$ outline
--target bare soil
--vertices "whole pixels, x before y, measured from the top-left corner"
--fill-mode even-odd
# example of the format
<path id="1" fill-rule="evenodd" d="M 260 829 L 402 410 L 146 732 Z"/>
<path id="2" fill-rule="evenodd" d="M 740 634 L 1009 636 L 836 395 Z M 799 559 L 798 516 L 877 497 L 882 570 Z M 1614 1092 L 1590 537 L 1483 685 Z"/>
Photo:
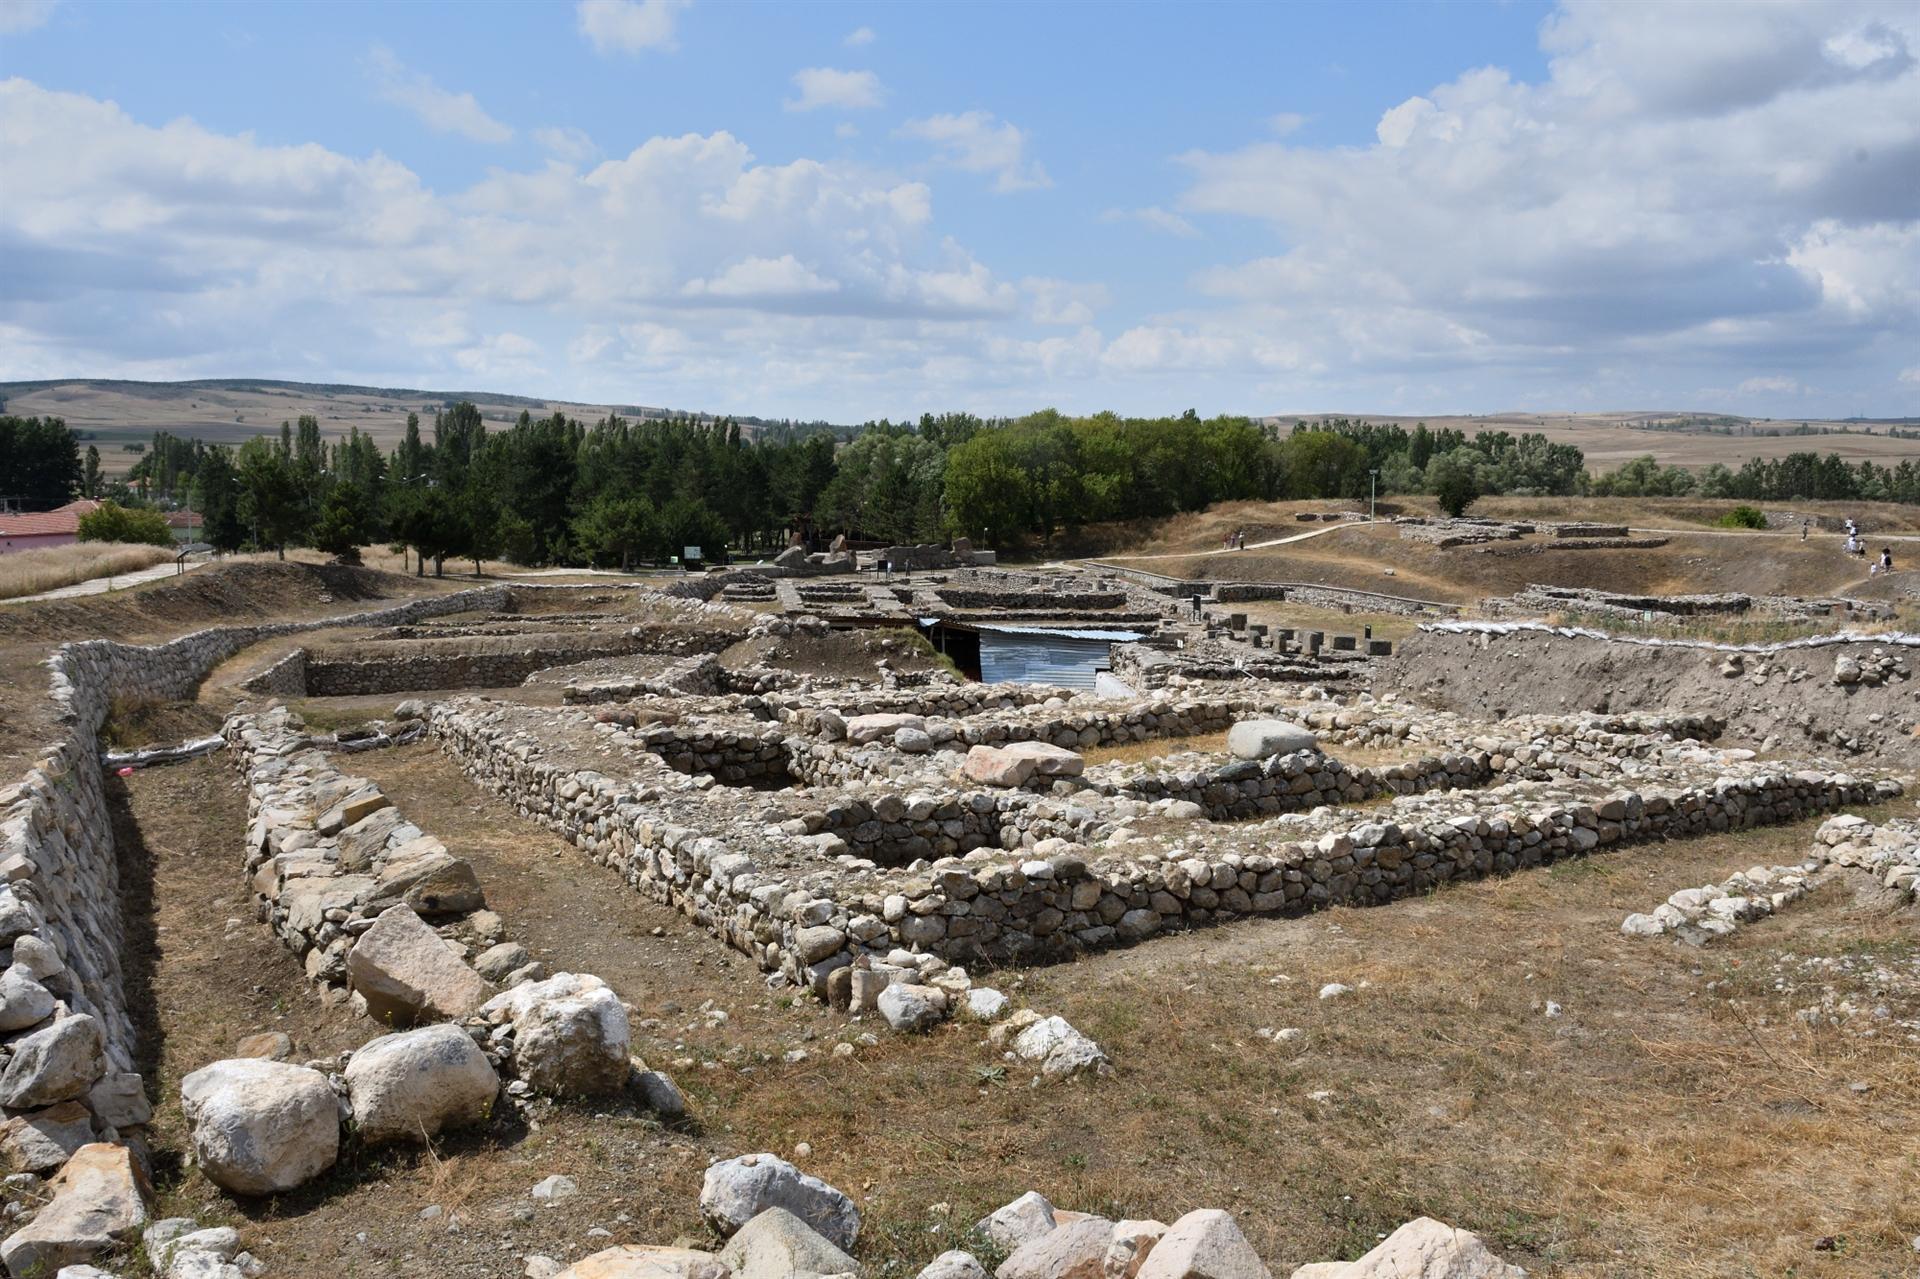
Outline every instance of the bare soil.
<path id="1" fill-rule="evenodd" d="M 1759 748 L 1769 737 L 1784 748 L 1848 759 L 1837 738 L 1856 740 L 1873 768 L 1912 767 L 1920 760 L 1920 713 L 1916 712 L 1913 681 L 1843 686 L 1831 681 L 1837 654 L 1848 652 L 1863 658 L 1875 648 L 1871 641 L 1786 652 L 1765 660 L 1749 655 L 1739 676 L 1723 674 L 1727 654 L 1706 648 L 1657 647 L 1526 631 L 1492 637 L 1430 630 L 1418 633 L 1389 659 L 1375 663 L 1374 692 L 1397 692 L 1419 703 L 1493 721 L 1520 714 L 1580 711 L 1690 711 L 1724 716 L 1730 724 L 1723 744 Z M 1759 686 L 1750 681 L 1763 664 L 1775 672 Z M 1782 673 L 1797 667 L 1808 674 L 1789 684 Z"/>

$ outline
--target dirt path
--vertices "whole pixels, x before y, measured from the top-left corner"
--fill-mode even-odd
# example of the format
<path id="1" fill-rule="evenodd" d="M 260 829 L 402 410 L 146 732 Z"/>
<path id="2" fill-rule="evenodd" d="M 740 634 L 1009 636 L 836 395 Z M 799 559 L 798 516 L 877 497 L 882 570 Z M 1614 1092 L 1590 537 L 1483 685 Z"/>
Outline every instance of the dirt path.
<path id="1" fill-rule="evenodd" d="M 1347 521 L 1313 529 L 1306 532 L 1279 538 L 1249 543 L 1241 547 L 1183 552 L 1129 555 L 1123 554 L 1111 554 L 1097 557 L 1101 560 L 1116 561 L 1142 561 L 1201 558 L 1215 556 L 1229 556 L 1246 552 L 1306 541 L 1350 528 L 1364 526 L 1368 521 Z M 1081 567 L 1088 561 L 1055 561 L 1047 567 Z"/>

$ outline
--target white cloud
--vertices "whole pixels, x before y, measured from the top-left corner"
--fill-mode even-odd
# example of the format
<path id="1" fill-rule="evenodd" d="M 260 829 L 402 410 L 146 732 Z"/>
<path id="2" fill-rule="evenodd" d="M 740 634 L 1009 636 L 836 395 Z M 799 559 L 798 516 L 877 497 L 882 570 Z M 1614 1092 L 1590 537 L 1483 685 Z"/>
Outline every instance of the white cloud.
<path id="1" fill-rule="evenodd" d="M 1781 376 L 1759 376 L 1746 379 L 1737 388 L 1741 393 L 1790 394 L 1799 392 L 1804 389 L 1795 378 Z"/>
<path id="2" fill-rule="evenodd" d="M 787 100 L 784 105 L 788 111 L 809 111 L 825 107 L 851 110 L 879 107 L 885 93 L 876 74 L 870 71 L 852 71 L 815 67 L 802 69 L 793 75 L 792 80 L 799 92 L 797 98 Z"/>
<path id="3" fill-rule="evenodd" d="M 1920 364 L 1902 369 L 1898 375 L 1898 381 L 1904 384 L 1920 385 Z"/>
<path id="4" fill-rule="evenodd" d="M 670 51 L 677 48 L 675 29 L 678 15 L 690 6 L 691 0 L 578 0 L 576 7 L 576 25 L 600 53 L 638 53 L 651 49 Z"/>
<path id="5" fill-rule="evenodd" d="M 1804 372 L 1839 361 L 1886 367 L 1891 350 L 1920 346 L 1920 71 L 1920 15 L 1910 6 L 1867 0 L 1825 6 L 1743 2 L 1647 8 L 1567 0 L 1543 29 L 1551 70 L 1536 84 L 1484 67 L 1408 96 L 1380 114 L 1374 146 L 1311 147 L 1280 139 L 1180 157 L 1192 179 L 1173 207 L 1182 214 L 1229 215 L 1272 227 L 1278 252 L 1201 271 L 1193 283 L 1224 306 L 1188 326 L 1226 319 L 1298 342 L 1347 382 L 1360 386 L 1412 372 L 1457 386 L 1594 386 L 1650 403 L 1678 389 L 1759 379 L 1746 393 L 1779 393 L 1766 378 L 1822 383 Z"/>
<path id="6" fill-rule="evenodd" d="M 861 47 L 873 43 L 877 36 L 873 28 L 869 26 L 861 26 L 848 33 L 842 42 L 849 47 Z"/>
<path id="7" fill-rule="evenodd" d="M 1308 117 L 1302 113 L 1284 112 L 1270 116 L 1267 121 L 1269 129 L 1277 136 L 1287 136 L 1297 131 L 1306 124 Z"/>
<path id="8" fill-rule="evenodd" d="M 59 0 L 0 0 L 0 34 L 16 34 L 36 29 L 47 24 Z"/>
<path id="9" fill-rule="evenodd" d="M 1109 222 L 1130 221 L 1137 222 L 1154 230 L 1180 238 L 1198 238 L 1201 232 L 1187 219 L 1160 206 L 1149 206 L 1138 209 L 1111 209 L 1102 214 L 1102 220 Z"/>
<path id="10" fill-rule="evenodd" d="M 472 186 L 440 193 L 388 156 L 351 157 L 316 145 L 277 146 L 181 120 L 149 126 L 112 104 L 15 80 L 0 81 L 0 163 L 13 198 L 0 202 L 8 287 L 0 292 L 0 376 L 73 375 L 180 377 L 244 374 L 399 384 L 573 389 L 608 400 L 843 415 L 961 382 L 925 380 L 929 361 L 977 369 L 989 326 L 1026 321 L 1029 293 L 935 230 L 928 187 L 810 158 L 764 163 L 727 132 L 655 138 L 583 171 L 537 161 L 526 171 L 495 167 Z"/>
<path id="11" fill-rule="evenodd" d="M 532 135 L 537 144 L 557 159 L 569 164 L 580 165 L 599 155 L 598 148 L 590 136 L 583 130 L 570 126 L 556 126 L 533 129 Z"/>
<path id="12" fill-rule="evenodd" d="M 801 264 L 792 254 L 784 254 L 776 259 L 750 257 L 730 265 L 711 279 L 695 279 L 687 282 L 682 291 L 686 296 L 744 300 L 760 300 L 837 292 L 840 285 Z"/>
<path id="13" fill-rule="evenodd" d="M 1097 284 L 1088 285 L 1049 277 L 1029 277 L 1021 281 L 1021 287 L 1032 299 L 1029 315 L 1033 322 L 1040 325 L 1083 327 L 1093 324 L 1096 310 L 1108 304 L 1109 298 L 1107 288 Z"/>
<path id="14" fill-rule="evenodd" d="M 834 136 L 840 139 L 851 139 L 858 136 L 860 131 L 858 126 L 849 121 L 843 121 L 835 125 Z"/>
<path id="15" fill-rule="evenodd" d="M 459 134 L 477 142 L 503 143 L 513 138 L 513 130 L 488 114 L 471 93 L 457 93 L 441 88 L 428 75 L 408 69 L 389 48 L 377 44 L 368 53 L 366 65 L 380 98 L 411 112 L 424 124 L 435 132 Z"/>
<path id="16" fill-rule="evenodd" d="M 1025 158 L 1026 133 L 1009 122 L 999 121 L 989 112 L 974 110 L 958 114 L 943 114 L 907 121 L 897 132 L 902 136 L 933 143 L 937 162 L 966 172 L 994 175 L 996 191 L 1005 192 L 1052 186 L 1043 166 Z"/>

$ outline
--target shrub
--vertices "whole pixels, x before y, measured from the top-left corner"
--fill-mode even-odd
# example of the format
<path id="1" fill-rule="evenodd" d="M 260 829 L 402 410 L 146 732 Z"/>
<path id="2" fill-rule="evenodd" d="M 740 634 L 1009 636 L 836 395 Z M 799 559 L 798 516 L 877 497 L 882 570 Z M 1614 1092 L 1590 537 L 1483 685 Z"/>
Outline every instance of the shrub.
<path id="1" fill-rule="evenodd" d="M 93 511 L 81 516 L 78 522 L 77 539 L 83 542 L 137 543 L 171 547 L 175 540 L 164 516 L 158 511 L 148 508 L 124 508 L 111 501 L 106 501 Z"/>
<path id="2" fill-rule="evenodd" d="M 1717 526 L 1731 528 L 1764 529 L 1768 526 L 1763 511 L 1749 505 L 1739 505 L 1724 514 L 1715 521 Z"/>

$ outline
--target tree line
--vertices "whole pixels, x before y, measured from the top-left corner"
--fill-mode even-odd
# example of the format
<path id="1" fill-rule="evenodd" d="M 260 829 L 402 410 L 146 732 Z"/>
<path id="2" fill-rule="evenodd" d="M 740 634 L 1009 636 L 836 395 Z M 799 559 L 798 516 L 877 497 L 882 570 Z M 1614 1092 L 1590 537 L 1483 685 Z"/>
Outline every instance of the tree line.
<path id="1" fill-rule="evenodd" d="M 471 402 L 408 418 L 401 442 L 387 451 L 356 427 L 330 441 L 308 416 L 233 448 L 157 431 L 124 480 L 104 481 L 97 456 L 57 419 L 0 417 L 0 470 L 7 493 L 32 510 L 83 495 L 113 497 L 123 506 L 191 507 L 203 540 L 224 551 L 309 546 L 350 561 L 368 544 L 410 548 L 420 565 L 505 558 L 526 565 L 619 565 L 668 561 L 696 546 L 707 560 L 779 550 L 796 539 L 818 549 L 838 534 L 891 544 L 966 535 L 999 546 L 1094 523 L 1163 517 L 1230 500 L 1331 500 L 1427 493 L 1456 514 L 1481 495 L 1694 496 L 1746 500 L 1878 500 L 1920 504 L 1920 463 L 1881 464 L 1806 453 L 1691 471 L 1643 457 L 1599 476 L 1588 472 L 1581 450 L 1538 434 L 1407 427 L 1344 419 L 1276 425 L 1243 418 L 1071 416 L 1048 410 L 1013 419 L 927 413 L 916 422 L 869 421 L 843 442 L 832 428 L 779 425 L 746 430 L 738 419 L 601 419 L 591 424 L 558 413 L 490 426 Z"/>

